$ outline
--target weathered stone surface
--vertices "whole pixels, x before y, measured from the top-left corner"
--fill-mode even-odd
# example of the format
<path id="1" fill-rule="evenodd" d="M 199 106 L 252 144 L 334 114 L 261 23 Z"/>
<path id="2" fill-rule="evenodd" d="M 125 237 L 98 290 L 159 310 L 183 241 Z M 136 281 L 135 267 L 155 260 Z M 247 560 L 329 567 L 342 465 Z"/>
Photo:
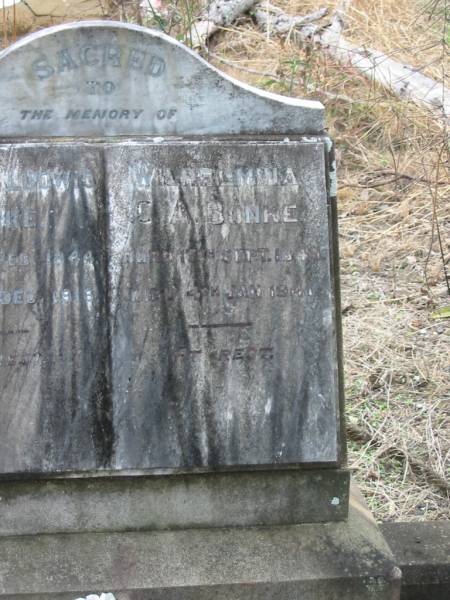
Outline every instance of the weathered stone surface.
<path id="1" fill-rule="evenodd" d="M 380 526 L 381 531 L 390 547 L 403 574 L 401 594 L 401 600 L 448 600 L 450 596 L 450 521 L 434 521 L 429 522 L 384 523 Z"/>
<path id="2" fill-rule="evenodd" d="M 2 241 L 0 307 L 2 312 L 1 371 L 4 390 L 0 405 L 0 474 L 106 470 L 185 470 L 231 466 L 341 463 L 335 307 L 331 261 L 324 138 L 309 138 L 287 142 L 214 142 L 78 143 L 5 145 L 0 147 L 0 207 Z"/>
<path id="3" fill-rule="evenodd" d="M 162 33 L 135 26 L 99 21 L 88 21 L 82 23 L 59 26 L 28 36 L 0 54 L 0 106 L 0 137 L 37 136 L 197 135 L 234 134 L 291 134 L 322 133 L 324 126 L 323 106 L 318 102 L 287 98 L 254 89 L 222 74 L 180 43 Z"/>
<path id="4" fill-rule="evenodd" d="M 289 600 L 296 598 L 307 600 L 398 600 L 402 575 L 395 565 L 392 555 L 376 525 L 357 504 L 352 503 L 349 522 L 260 528 L 196 529 L 167 532 L 138 532 L 67 534 L 0 538 L 0 570 L 2 577 L 0 598 L 7 600 L 23 600 L 33 593 L 33 600 L 72 600 L 92 594 L 113 593 L 117 600 L 209 600 L 213 597 L 219 600 Z"/>
<path id="5" fill-rule="evenodd" d="M 347 518 L 349 473 L 341 470 L 291 470 L 282 470 L 182 475 L 153 477 L 80 478 L 7 482 L 1 483 L 0 518 L 0 536 L 63 532 L 153 530 L 167 529 L 291 524 L 342 520 Z"/>
<path id="6" fill-rule="evenodd" d="M 75 600 L 226 600 L 398 600 L 400 574 L 375 524 L 356 502 L 346 523 L 348 474 L 336 468 L 344 463 L 339 342 L 336 215 L 329 139 L 323 135 L 323 107 L 318 104 L 286 99 L 252 90 L 222 75 L 173 40 L 137 27 L 95 22 L 62 27 L 35 35 L 0 55 L 0 137 L 0 275 L 0 375 L 3 385 L 0 411 L 0 600 Z M 335 522 L 295 526 L 291 522 L 324 520 Z"/>

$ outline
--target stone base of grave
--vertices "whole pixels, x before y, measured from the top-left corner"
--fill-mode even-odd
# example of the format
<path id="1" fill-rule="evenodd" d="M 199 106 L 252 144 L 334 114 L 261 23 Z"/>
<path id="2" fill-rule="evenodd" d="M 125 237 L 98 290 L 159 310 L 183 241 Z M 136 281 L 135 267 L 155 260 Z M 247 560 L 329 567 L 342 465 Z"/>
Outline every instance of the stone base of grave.
<path id="1" fill-rule="evenodd" d="M 167 476 L 130 476 L 67 478 L 41 480 L 0 482 L 0 536 L 115 531 L 188 529 L 218 527 L 241 527 L 339 521 L 347 519 L 349 499 L 349 472 L 344 469 L 320 469 L 302 470 L 290 469 L 243 472 L 180 474 Z"/>
<path id="2" fill-rule="evenodd" d="M 391 522 L 382 524 L 380 528 L 388 543 L 403 574 L 401 596 L 401 600 L 450 600 L 450 521 L 443 521 L 417 522 Z"/>
<path id="3" fill-rule="evenodd" d="M 82 533 L 0 537 L 0 600 L 24 600 L 32 596 L 32 600 L 72 600 L 92 594 L 112 593 L 116 600 L 397 600 L 400 596 L 401 574 L 385 541 L 370 514 L 357 497 L 350 500 L 349 520 L 345 522 L 262 527 L 191 529 L 168 531 Z"/>

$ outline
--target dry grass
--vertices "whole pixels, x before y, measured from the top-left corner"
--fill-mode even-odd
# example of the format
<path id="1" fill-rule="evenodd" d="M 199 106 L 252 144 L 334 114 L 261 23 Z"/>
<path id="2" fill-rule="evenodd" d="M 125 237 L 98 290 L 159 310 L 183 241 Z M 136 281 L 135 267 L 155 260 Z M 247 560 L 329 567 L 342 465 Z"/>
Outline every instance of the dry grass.
<path id="1" fill-rule="evenodd" d="M 237 78 L 278 93 L 321 99 L 326 104 L 329 129 L 338 147 L 340 182 L 339 198 L 347 405 L 349 440 L 349 462 L 372 510 L 379 520 L 414 520 L 450 518 L 450 319 L 432 319 L 433 311 L 450 303 L 444 278 L 444 268 L 438 236 L 439 231 L 446 264 L 450 270 L 450 200 L 448 132 L 423 110 L 402 101 L 368 82 L 352 68 L 338 65 L 311 46 L 296 47 L 292 39 L 271 38 L 259 31 L 249 15 L 215 36 L 204 56 Z M 441 80 L 450 74 L 448 47 L 443 44 L 445 0 L 354 0 L 347 16 L 346 37 L 360 45 L 376 48 Z M 153 21 L 153 25 L 166 27 L 173 36 L 182 36 L 199 7 L 187 1 L 168 4 L 167 18 Z M 305 14 L 321 6 L 335 7 L 335 0 L 273 0 L 275 4 L 290 14 Z M 133 18 L 133 3 L 125 3 L 125 13 L 114 0 L 110 4 L 117 17 Z M 449 39 L 450 23 L 444 35 Z"/>

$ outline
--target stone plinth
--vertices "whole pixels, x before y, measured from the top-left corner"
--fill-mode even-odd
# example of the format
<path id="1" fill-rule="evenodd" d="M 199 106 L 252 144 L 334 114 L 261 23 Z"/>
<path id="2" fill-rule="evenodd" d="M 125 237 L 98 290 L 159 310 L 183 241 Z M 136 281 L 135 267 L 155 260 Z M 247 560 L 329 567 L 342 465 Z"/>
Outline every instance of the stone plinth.
<path id="1" fill-rule="evenodd" d="M 294 470 L 286 470 L 166 476 L 112 477 L 73 479 L 59 479 L 1 483 L 0 520 L 0 536 L 58 533 L 176 529 L 187 528 L 260 526 L 346 520 L 348 512 L 348 487 L 349 473 L 342 470 Z"/>
<path id="2" fill-rule="evenodd" d="M 391 553 L 375 523 L 368 515 L 366 509 L 353 499 L 348 523 L 309 524 L 258 528 L 196 529 L 178 531 L 65 534 L 0 538 L 0 560 L 2 579 L 0 598 L 6 600 L 25 600 L 33 593 L 33 600 L 70 600 L 90 594 L 113 593 L 117 600 L 209 600 L 213 596 L 219 600 L 288 600 L 295 598 L 310 600 L 399 600 L 401 571 L 396 567 Z"/>

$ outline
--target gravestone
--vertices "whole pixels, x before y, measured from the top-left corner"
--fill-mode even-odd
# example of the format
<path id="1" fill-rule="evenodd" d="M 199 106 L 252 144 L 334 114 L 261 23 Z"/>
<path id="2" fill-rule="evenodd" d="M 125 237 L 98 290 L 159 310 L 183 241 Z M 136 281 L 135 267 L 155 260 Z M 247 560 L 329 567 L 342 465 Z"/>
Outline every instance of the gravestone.
<path id="1" fill-rule="evenodd" d="M 319 103 L 285 102 L 263 93 L 253 94 L 221 76 L 180 45 L 138 29 L 100 25 L 63 27 L 56 35 L 40 34 L 5 53 L 1 65 L 2 137 L 82 137 L 86 140 L 4 144 L 0 150 L 1 211 L 3 276 L 0 297 L 3 320 L 1 364 L 5 393 L 2 405 L 0 470 L 2 474 L 238 467 L 251 465 L 306 464 L 340 465 L 342 461 L 337 364 L 336 322 L 327 194 L 327 141 L 320 135 L 323 115 Z M 295 131 L 312 133 L 308 139 L 210 139 L 206 134 L 252 134 L 259 128 L 283 134 Z M 97 136 L 135 136 L 125 142 L 93 141 Z M 149 134 L 159 137 L 144 141 L 140 136 Z M 197 140 L 179 138 L 198 134 Z"/>
<path id="2" fill-rule="evenodd" d="M 0 572 L 5 574 L 0 594 L 18 599 L 33 594 L 61 599 L 113 592 L 118 600 L 220 595 L 243 597 L 301 593 L 309 600 L 331 592 L 345 598 L 396 598 L 399 577 L 377 528 L 356 514 L 348 520 L 348 472 L 345 465 L 334 166 L 332 144 L 324 131 L 324 108 L 317 102 L 288 99 L 249 88 L 218 72 L 182 45 L 160 33 L 118 23 L 88 22 L 49 29 L 24 39 L 0 54 L 0 270 L 0 373 L 3 391 L 0 403 Z M 284 567 L 272 557 L 283 557 L 293 547 L 296 560 Z M 344 581 L 329 588 L 341 569 L 348 573 Z M 101 546 L 117 548 L 100 560 Z M 235 550 L 247 566 L 237 570 Z M 366 546 L 360 561 L 349 559 Z M 334 564 L 330 556 L 341 552 L 341 562 Z M 69 563 L 71 576 L 60 570 Z"/>

